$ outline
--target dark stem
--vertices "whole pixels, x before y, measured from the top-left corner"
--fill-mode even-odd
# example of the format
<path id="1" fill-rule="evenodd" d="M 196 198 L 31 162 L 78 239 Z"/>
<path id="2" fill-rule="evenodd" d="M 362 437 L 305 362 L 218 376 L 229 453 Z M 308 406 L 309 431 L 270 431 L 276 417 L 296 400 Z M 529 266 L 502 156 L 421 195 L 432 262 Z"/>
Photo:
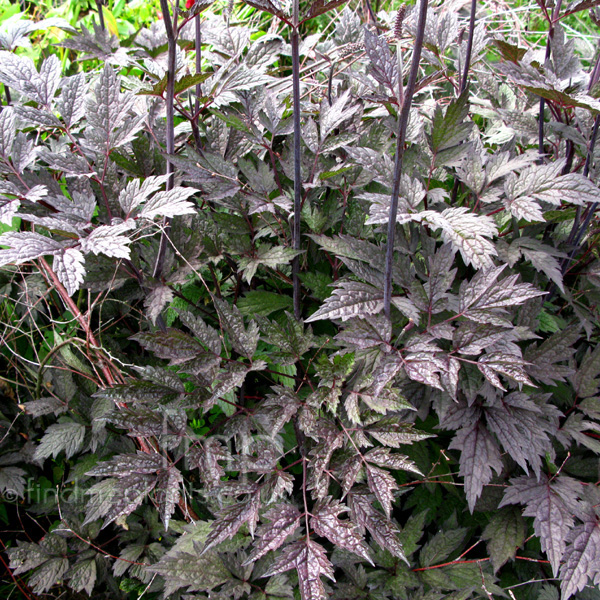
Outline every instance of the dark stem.
<path id="1" fill-rule="evenodd" d="M 98 14 L 100 25 L 103 31 L 107 30 L 106 29 L 103 12 L 103 4 L 102 0 L 96 0 L 96 3 Z"/>
<path id="2" fill-rule="evenodd" d="M 538 151 L 539 157 L 538 161 L 541 165 L 543 161 L 544 151 L 544 112 L 546 103 L 544 98 L 540 98 L 539 109 L 538 132 Z M 558 17 L 562 4 L 562 0 L 557 0 L 549 22 L 549 28 L 545 56 L 545 61 L 548 61 L 551 55 L 551 51 L 552 39 L 554 35 L 554 24 Z"/>
<path id="3" fill-rule="evenodd" d="M 6 100 L 7 105 L 11 105 L 12 101 L 10 90 L 10 89 L 6 84 L 4 87 L 5 92 Z"/>
<path id="4" fill-rule="evenodd" d="M 396 148 L 394 177 L 387 234 L 384 293 L 384 308 L 385 314 L 389 319 L 391 308 L 392 284 L 392 271 L 395 233 L 400 184 L 401 179 L 406 132 L 412 100 L 415 90 L 423 43 L 428 4 L 428 0 L 421 0 L 419 12 L 419 18 L 414 46 L 412 59 L 408 82 L 405 91 L 404 100 L 400 114 Z"/>
<path id="5" fill-rule="evenodd" d="M 301 169 L 301 156 L 300 101 L 300 72 L 299 49 L 299 0 L 294 0 L 293 7 L 293 16 L 291 41 L 292 55 L 293 103 L 294 149 L 294 214 L 292 236 L 293 249 L 298 251 L 301 247 L 300 232 L 301 196 L 302 192 Z M 297 255 L 292 262 L 293 305 L 295 319 L 301 319 L 301 294 L 299 274 L 300 266 L 300 259 Z"/>
<path id="6" fill-rule="evenodd" d="M 472 54 L 476 12 L 477 4 L 477 0 L 471 0 L 470 18 L 469 25 L 469 35 L 468 37 L 465 61 L 463 73 L 461 80 L 460 93 L 464 92 L 468 85 L 468 75 L 470 67 Z"/>
<path id="7" fill-rule="evenodd" d="M 202 146 L 200 138 L 198 122 L 199 122 L 200 104 L 200 99 L 202 95 L 202 87 L 201 83 L 197 83 L 195 89 L 196 96 L 194 106 L 194 116 L 192 120 L 192 127 L 197 151 L 202 152 Z M 196 58 L 195 63 L 197 76 L 202 73 L 201 57 L 201 45 L 202 41 L 201 32 L 201 25 L 200 14 L 197 14 L 194 19 L 195 27 L 195 38 Z"/>
<path id="8" fill-rule="evenodd" d="M 168 43 L 168 62 L 166 96 L 166 172 L 169 177 L 166 183 L 166 191 L 173 189 L 174 177 L 174 169 L 169 157 L 174 154 L 174 94 L 176 59 L 176 42 L 175 33 L 169 10 L 168 0 L 160 0 L 161 9 L 163 16 Z M 163 223 L 163 227 L 161 234 L 159 248 L 153 273 L 153 277 L 157 279 L 161 277 L 171 223 L 171 218 L 165 217 Z"/>

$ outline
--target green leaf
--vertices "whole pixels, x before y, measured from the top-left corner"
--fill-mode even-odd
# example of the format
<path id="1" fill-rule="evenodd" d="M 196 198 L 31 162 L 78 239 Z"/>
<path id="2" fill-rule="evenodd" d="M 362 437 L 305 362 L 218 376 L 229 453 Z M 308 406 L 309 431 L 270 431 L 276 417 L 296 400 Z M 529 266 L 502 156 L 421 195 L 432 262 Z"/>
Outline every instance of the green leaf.
<path id="1" fill-rule="evenodd" d="M 514 559 L 517 550 L 524 543 L 526 534 L 526 527 L 520 510 L 513 508 L 504 508 L 496 513 L 483 531 L 482 538 L 487 541 L 487 548 L 490 555 L 491 562 L 495 572 L 499 570 L 508 560 Z"/>
<path id="2" fill-rule="evenodd" d="M 257 314 L 262 316 L 266 316 L 278 310 L 287 309 L 291 310 L 292 304 L 292 300 L 290 296 L 278 293 L 261 290 L 247 292 L 244 297 L 239 299 L 237 305 L 243 316 L 252 316 Z"/>

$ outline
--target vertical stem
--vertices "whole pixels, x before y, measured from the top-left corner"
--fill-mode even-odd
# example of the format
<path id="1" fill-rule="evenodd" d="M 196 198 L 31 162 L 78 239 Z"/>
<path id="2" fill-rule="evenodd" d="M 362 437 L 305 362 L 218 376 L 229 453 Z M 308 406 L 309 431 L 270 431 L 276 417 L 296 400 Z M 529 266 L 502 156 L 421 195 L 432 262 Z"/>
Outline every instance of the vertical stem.
<path id="1" fill-rule="evenodd" d="M 300 225 L 302 182 L 301 177 L 301 156 L 300 101 L 300 73 L 299 50 L 299 0 L 293 0 L 293 14 L 291 44 L 292 52 L 293 105 L 294 149 L 294 212 L 292 236 L 293 250 L 300 250 L 301 246 L 300 235 Z M 300 266 L 300 259 L 297 255 L 292 261 L 293 302 L 295 319 L 301 319 L 301 294 L 299 274 Z"/>
<path id="2" fill-rule="evenodd" d="M 99 22 L 102 30 L 105 31 L 106 29 L 103 12 L 103 4 L 102 0 L 96 0 L 97 11 L 98 11 Z"/>
<path id="3" fill-rule="evenodd" d="M 538 162 L 542 163 L 544 152 L 544 119 L 545 99 L 540 97 L 539 111 L 538 132 L 538 151 L 539 157 Z M 551 45 L 554 32 L 554 23 L 560 12 L 562 4 L 562 0 L 557 0 L 554 9 L 553 9 L 549 26 L 548 36 L 545 55 L 545 61 L 549 60 L 551 53 Z"/>
<path id="4" fill-rule="evenodd" d="M 473 44 L 476 12 L 477 4 L 477 0 L 472 0 L 471 3 L 469 27 L 469 35 L 468 37 L 465 61 L 463 73 L 461 80 L 460 93 L 464 92 L 468 85 L 468 77 L 471 61 Z"/>
<path id="5" fill-rule="evenodd" d="M 201 83 L 197 83 L 195 89 L 196 96 L 194 106 L 194 117 L 192 121 L 192 127 L 197 151 L 201 153 L 201 143 L 198 124 L 199 120 L 200 102 L 200 98 L 202 94 L 202 87 Z M 201 25 L 200 14 L 197 14 L 194 19 L 195 27 L 195 39 L 196 57 L 195 61 L 196 73 L 198 76 L 202 71 L 202 67 L 201 58 L 202 60 L 201 49 L 202 38 L 201 35 Z"/>
<path id="6" fill-rule="evenodd" d="M 169 156 L 174 154 L 174 94 L 176 59 L 176 42 L 175 33 L 169 10 L 168 0 L 160 0 L 161 9 L 163 16 L 168 43 L 168 61 L 166 95 L 166 151 L 167 157 L 166 168 L 166 172 L 169 177 L 166 183 L 166 191 L 173 189 L 174 177 L 174 169 Z M 161 233 L 159 248 L 153 273 L 153 278 L 160 278 L 162 272 L 166 249 L 168 236 L 170 232 L 171 219 L 166 217 L 163 222 L 163 229 Z"/>
<path id="7" fill-rule="evenodd" d="M 409 77 L 400 114 L 396 148 L 394 177 L 387 234 L 384 292 L 384 308 L 385 314 L 389 319 L 391 308 L 392 282 L 392 272 L 395 232 L 403 159 L 405 138 L 412 100 L 415 90 L 423 43 L 428 4 L 428 0 L 420 0 L 419 17 Z"/>
<path id="8" fill-rule="evenodd" d="M 10 90 L 9 85 L 8 87 L 5 83 L 4 89 L 5 91 L 6 101 L 7 105 L 11 105 L 12 101 Z"/>

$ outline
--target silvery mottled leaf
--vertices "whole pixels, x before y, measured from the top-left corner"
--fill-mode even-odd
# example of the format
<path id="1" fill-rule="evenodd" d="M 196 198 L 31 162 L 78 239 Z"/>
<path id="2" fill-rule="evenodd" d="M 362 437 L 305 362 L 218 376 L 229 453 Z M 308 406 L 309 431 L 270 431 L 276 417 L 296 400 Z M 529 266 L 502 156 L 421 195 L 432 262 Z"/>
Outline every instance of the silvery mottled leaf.
<path id="1" fill-rule="evenodd" d="M 58 278 L 65 288 L 70 296 L 74 294 L 80 287 L 84 280 L 85 272 L 85 260 L 83 254 L 78 250 L 74 248 L 66 248 L 63 252 L 55 255 L 53 262 L 53 268 Z"/>
<path id="2" fill-rule="evenodd" d="M 65 402 L 58 398 L 52 397 L 47 397 L 23 403 L 22 406 L 23 410 L 35 418 L 36 417 L 52 413 L 57 414 L 67 411 L 67 406 Z"/>
<path id="3" fill-rule="evenodd" d="M 475 214 L 465 207 L 446 208 L 440 213 L 429 211 L 424 211 L 412 216 L 412 220 L 423 222 L 435 229 L 441 229 L 443 242 L 452 244 L 455 249 L 459 250 L 466 264 L 470 264 L 479 269 L 492 267 L 492 257 L 497 254 L 495 247 L 487 238 L 494 238 L 498 233 L 494 220 L 489 217 Z"/>
<path id="4" fill-rule="evenodd" d="M 17 497 L 24 498 L 26 480 L 23 476 L 27 474 L 23 469 L 12 466 L 5 467 L 0 467 L 0 491 L 9 499 L 13 500 Z"/>
<path id="5" fill-rule="evenodd" d="M 389 94 L 395 98 L 398 93 L 398 62 L 395 56 L 392 55 L 388 42 L 383 36 L 379 36 L 368 29 L 364 27 L 364 41 L 366 53 L 369 60 L 369 74 L 373 76 L 378 82 L 386 87 Z"/>
<path id="6" fill-rule="evenodd" d="M 334 99 L 330 107 L 328 100 L 324 99 L 321 104 L 320 121 L 319 119 L 320 131 L 320 139 L 321 145 L 332 132 L 336 128 L 345 120 L 353 116 L 355 112 L 355 108 L 347 105 L 350 98 L 350 90 L 348 90 L 340 96 Z"/>
<path id="7" fill-rule="evenodd" d="M 513 380 L 526 385 L 535 386 L 528 376 L 525 370 L 525 362 L 519 357 L 511 354 L 507 354 L 499 352 L 493 352 L 489 354 L 485 354 L 479 358 L 477 365 L 479 369 L 491 384 L 505 391 L 496 373 L 501 374 Z"/>
<path id="8" fill-rule="evenodd" d="M 1 51 L 0 56 L 0 81 L 6 85 L 18 91 L 29 99 L 34 101 L 43 106 L 49 107 L 60 82 L 61 76 L 61 66 L 60 61 L 56 55 L 51 55 L 43 61 L 38 74 L 31 59 L 24 56 L 19 56 L 10 52 Z"/>
<path id="9" fill-rule="evenodd" d="M 301 515 L 298 509 L 294 506 L 282 503 L 275 506 L 266 512 L 264 516 L 269 522 L 262 525 L 258 528 L 257 533 L 260 539 L 254 543 L 254 547 L 244 564 L 249 564 L 259 559 L 270 551 L 275 550 L 281 546 L 289 535 L 293 534 L 299 526 Z"/>
<path id="10" fill-rule="evenodd" d="M 43 593 L 47 591 L 58 582 L 62 580 L 69 567 L 69 562 L 67 558 L 63 557 L 61 558 L 52 558 L 43 563 L 39 569 L 29 577 L 28 585 L 34 593 L 39 594 Z"/>
<path id="11" fill-rule="evenodd" d="M 146 310 L 146 315 L 154 325 L 158 317 L 166 306 L 173 300 L 174 296 L 173 290 L 168 286 L 156 286 L 148 293 L 144 299 L 144 306 Z"/>
<path id="12" fill-rule="evenodd" d="M 209 552 L 202 554 L 198 551 L 197 545 L 193 545 L 189 552 L 174 548 L 165 554 L 159 562 L 145 568 L 151 573 L 157 573 L 165 578 L 165 594 L 170 597 L 177 589 L 184 588 L 189 592 L 200 591 L 208 591 L 230 580 L 232 576 L 217 553 Z"/>
<path id="13" fill-rule="evenodd" d="M 126 477 L 132 474 L 153 474 L 167 466 L 164 457 L 159 454 L 151 454 L 139 451 L 135 454 L 122 454 L 114 457 L 110 460 L 99 463 L 86 474 L 90 476 L 102 476 L 107 475 L 119 477 Z"/>
<path id="14" fill-rule="evenodd" d="M 52 239 L 33 232 L 6 232 L 0 238 L 0 245 L 10 246 L 9 248 L 0 250 L 0 265 L 11 264 L 20 264 L 39 257 L 47 255 L 55 255 L 63 250 L 62 245 Z"/>
<path id="15" fill-rule="evenodd" d="M 118 225 L 103 225 L 97 226 L 87 237 L 80 239 L 81 248 L 84 253 L 103 254 L 110 257 L 128 259 L 130 258 L 130 250 L 129 245 L 132 241 L 122 234 L 132 229 L 128 223 L 123 223 Z"/>
<path id="16" fill-rule="evenodd" d="M 258 520 L 258 513 L 260 505 L 260 495 L 256 494 L 244 501 L 235 504 L 220 511 L 216 520 L 212 523 L 210 532 L 202 550 L 202 555 L 215 546 L 234 535 L 244 523 L 247 523 L 252 535 L 256 524 Z"/>
<path id="17" fill-rule="evenodd" d="M 60 120 L 47 110 L 41 110 L 34 107 L 23 105 L 16 105 L 14 109 L 20 120 L 28 124 L 40 125 L 44 127 L 59 128 L 62 126 Z"/>
<path id="18" fill-rule="evenodd" d="M 48 148 L 42 147 L 38 149 L 38 155 L 41 160 L 47 163 L 49 167 L 65 172 L 67 174 L 77 176 L 91 176 L 95 174 L 91 169 L 89 164 L 85 157 L 78 154 L 69 153 L 51 152 Z"/>
<path id="19" fill-rule="evenodd" d="M 365 428 L 365 432 L 371 435 L 379 442 L 389 447 L 398 448 L 402 445 L 410 444 L 433 436 L 414 429 L 412 424 L 403 422 L 396 416 L 387 416 L 379 420 Z"/>
<path id="20" fill-rule="evenodd" d="M 158 216 L 165 217 L 172 217 L 180 215 L 195 214 L 196 210 L 195 205 L 186 199 L 199 191 L 193 188 L 176 187 L 171 190 L 159 192 L 155 194 L 145 202 L 139 212 L 140 217 L 148 219 L 152 219 Z"/>
<path id="21" fill-rule="evenodd" d="M 325 302 L 321 308 L 307 319 L 306 322 L 310 322 L 322 319 L 340 319 L 344 321 L 352 317 L 361 316 L 373 315 L 379 312 L 383 309 L 383 292 L 380 290 L 368 284 L 355 281 L 348 280 L 344 281 L 338 281 L 332 295 Z"/>
<path id="22" fill-rule="evenodd" d="M 85 132 L 88 143 L 96 152 L 104 154 L 115 148 L 128 142 L 141 127 L 141 120 L 143 115 L 132 116 L 135 98 L 132 94 L 120 94 L 120 80 L 112 67 L 106 64 L 100 75 L 91 95 L 87 96 L 85 113 L 87 117 L 88 126 Z"/>
<path id="23" fill-rule="evenodd" d="M 61 92 L 56 103 L 56 108 L 63 120 L 66 126 L 70 128 L 77 124 L 85 114 L 85 99 L 87 92 L 86 78 L 84 73 L 80 73 L 70 77 L 63 77 L 61 84 Z"/>
<path id="24" fill-rule="evenodd" d="M 396 524 L 380 512 L 374 508 L 373 504 L 374 496 L 361 489 L 351 493 L 349 496 L 349 504 L 352 520 L 362 528 L 366 528 L 380 547 L 388 551 L 393 555 L 403 560 L 408 564 L 402 545 L 399 538 L 400 531 Z"/>
<path id="25" fill-rule="evenodd" d="M 394 453 L 388 448 L 379 447 L 371 450 L 364 456 L 366 460 L 377 465 L 395 470 L 404 470 L 412 472 L 423 477 L 423 474 L 414 462 L 405 455 Z"/>
<path id="26" fill-rule="evenodd" d="M 10 200 L 12 199 L 2 198 L 0 196 L 0 223 L 10 226 L 12 226 L 12 221 L 14 217 L 19 209 L 21 204 L 20 200 L 16 199 Z"/>
<path id="27" fill-rule="evenodd" d="M 509 202 L 522 196 L 529 197 L 558 206 L 563 202 L 570 202 L 574 204 L 582 205 L 588 202 L 596 202 L 600 200 L 600 189 L 589 179 L 578 173 L 569 173 L 565 175 L 560 175 L 565 163 L 563 159 L 544 165 L 536 165 L 523 170 L 516 180 L 512 179 L 505 181 L 505 192 Z"/>
<path id="28" fill-rule="evenodd" d="M 261 246 L 258 250 L 256 257 L 250 258 L 243 257 L 239 259 L 239 266 L 241 271 L 243 271 L 244 278 L 249 284 L 257 271 L 258 265 L 263 265 L 269 267 L 274 268 L 278 265 L 285 264 L 289 264 L 294 257 L 303 252 L 294 250 L 292 248 L 280 246 L 271 247 L 267 246 Z"/>
<path id="29" fill-rule="evenodd" d="M 458 312 L 469 319 L 478 322 L 504 325 L 509 326 L 510 322 L 505 319 L 505 307 L 520 305 L 527 300 L 545 294 L 529 283 L 516 283 L 519 275 L 511 275 L 497 283 L 498 278 L 505 266 L 491 268 L 486 271 L 480 271 L 469 281 L 464 281 L 460 288 Z"/>
<path id="30" fill-rule="evenodd" d="M 90 597 L 96 582 L 97 573 L 96 561 L 94 557 L 76 562 L 71 568 L 68 574 L 69 580 L 69 587 L 76 592 L 85 591 Z"/>
<path id="31" fill-rule="evenodd" d="M 71 421 L 53 424 L 48 427 L 37 448 L 34 455 L 35 459 L 42 461 L 51 456 L 56 458 L 61 451 L 65 451 L 66 458 L 73 456 L 81 447 L 83 443 L 85 434 L 85 426 L 81 424 Z"/>
<path id="32" fill-rule="evenodd" d="M 375 496 L 379 501 L 388 519 L 391 513 L 392 504 L 394 500 L 394 491 L 399 487 L 391 474 L 377 467 L 370 465 L 366 466 L 367 481 L 370 489 Z"/>
<path id="33" fill-rule="evenodd" d="M 526 527 L 520 511 L 513 508 L 504 508 L 495 514 L 485 528 L 482 534 L 482 538 L 487 541 L 487 549 L 490 555 L 490 559 L 495 572 L 499 570 L 501 566 L 509 560 L 514 559 L 517 550 L 524 543 L 526 535 Z"/>
<path id="34" fill-rule="evenodd" d="M 13 51 L 18 47 L 29 46 L 29 40 L 28 36 L 35 31 L 44 31 L 54 26 L 73 33 L 74 29 L 68 21 L 62 18 L 54 17 L 37 21 L 33 21 L 22 18 L 23 13 L 17 13 L 4 21 L 0 27 L 0 47 L 5 50 Z"/>
<path id="35" fill-rule="evenodd" d="M 11 150 L 14 139 L 16 135 L 16 117 L 14 109 L 11 107 L 5 107 L 0 113 L 0 154 L 7 159 L 10 157 Z"/>
<path id="36" fill-rule="evenodd" d="M 188 311 L 178 309 L 177 312 L 181 321 L 207 349 L 216 355 L 220 355 L 221 347 L 221 339 L 219 333 L 213 328 L 205 324 L 201 318 L 194 315 Z"/>
<path id="37" fill-rule="evenodd" d="M 350 520 L 340 520 L 338 516 L 340 513 L 350 510 L 337 500 L 329 498 L 317 502 L 316 506 L 311 510 L 312 516 L 310 522 L 311 526 L 316 534 L 320 536 L 325 537 L 336 546 L 343 548 L 359 556 L 373 565 L 368 546 L 365 542 L 356 525 Z"/>
<path id="38" fill-rule="evenodd" d="M 157 479 L 155 475 L 140 473 L 137 472 L 118 479 L 113 488 L 108 510 L 104 516 L 104 522 L 101 528 L 104 528 L 117 519 L 125 517 L 132 513 L 143 501 L 156 485 Z M 90 513 L 86 517 L 86 522 L 90 522 Z"/>
<path id="39" fill-rule="evenodd" d="M 497 444 L 483 423 L 475 419 L 475 421 L 459 429 L 448 448 L 461 450 L 459 474 L 464 478 L 464 487 L 469 509 L 472 513 L 477 500 L 481 494 L 483 487 L 491 481 L 493 475 L 492 469 L 499 475 L 503 468 L 500 451 Z"/>
<path id="40" fill-rule="evenodd" d="M 159 516 L 167 532 L 168 530 L 171 517 L 180 496 L 180 484 L 184 481 L 181 473 L 175 466 L 171 465 L 169 467 L 160 471 L 158 475 L 155 491 L 159 509 Z"/>
<path id="41" fill-rule="evenodd" d="M 534 517 L 534 530 L 541 542 L 542 550 L 546 552 L 550 561 L 554 575 L 556 576 L 567 544 L 567 538 L 574 524 L 573 513 L 577 506 L 579 497 L 583 492 L 581 483 L 565 475 L 560 475 L 550 479 L 543 473 L 538 481 L 536 477 L 521 476 L 510 481 L 510 486 L 506 491 L 500 507 L 511 504 L 525 504 L 524 516 Z"/>
<path id="42" fill-rule="evenodd" d="M 301 600 L 326 600 L 327 596 L 323 584 L 319 577 L 325 576 L 335 581 L 333 571 L 333 566 L 328 559 L 323 547 L 309 538 L 286 546 L 283 551 L 263 576 L 273 576 L 296 567 Z"/>
<path id="43" fill-rule="evenodd" d="M 145 348 L 153 352 L 157 357 L 170 359 L 174 365 L 190 360 L 203 352 L 203 348 L 191 337 L 179 330 L 171 328 L 167 328 L 166 332 L 156 331 L 158 332 L 139 333 L 130 338 L 137 341 Z"/>
<path id="44" fill-rule="evenodd" d="M 139 179 L 132 179 L 127 185 L 125 189 L 120 192 L 118 200 L 121 207 L 127 219 L 133 211 L 153 193 L 157 191 L 165 184 L 168 179 L 168 175 L 161 176 L 151 176 L 147 177 L 142 181 Z"/>
<path id="45" fill-rule="evenodd" d="M 588 581 L 592 579 L 596 584 L 600 570 L 600 528 L 597 517 L 594 511 L 589 509 L 584 522 L 574 527 L 567 536 L 567 546 L 563 556 L 564 561 L 560 570 L 561 588 L 563 600 L 567 600 L 574 594 L 584 588 Z"/>
<path id="46" fill-rule="evenodd" d="M 244 324 L 244 320 L 238 308 L 229 304 L 223 300 L 215 299 L 215 304 L 223 330 L 227 333 L 233 349 L 246 358 L 251 359 L 255 353 L 259 337 L 257 322 L 251 321 L 247 330 Z"/>

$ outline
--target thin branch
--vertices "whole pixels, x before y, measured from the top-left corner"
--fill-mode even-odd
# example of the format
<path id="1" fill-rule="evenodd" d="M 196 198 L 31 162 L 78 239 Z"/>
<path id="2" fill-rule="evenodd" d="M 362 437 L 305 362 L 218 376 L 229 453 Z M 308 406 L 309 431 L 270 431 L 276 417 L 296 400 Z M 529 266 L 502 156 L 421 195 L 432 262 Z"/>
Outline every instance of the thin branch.
<path id="1" fill-rule="evenodd" d="M 168 42 L 168 62 L 166 96 L 166 172 L 169 176 L 166 183 L 166 191 L 172 190 L 174 183 L 174 168 L 169 158 L 174 152 L 174 111 L 175 95 L 174 91 L 175 85 L 176 55 L 176 36 L 169 10 L 168 0 L 160 0 L 160 4 Z M 152 276 L 156 279 L 160 278 L 163 269 L 168 237 L 170 233 L 171 218 L 165 217 L 160 239 L 159 248 Z"/>
<path id="2" fill-rule="evenodd" d="M 468 77 L 471 62 L 475 24 L 475 20 L 477 5 L 477 0 L 472 0 L 471 4 L 469 26 L 469 37 L 468 35 L 465 63 L 463 73 L 461 80 L 460 93 L 464 92 L 467 88 L 469 82 Z"/>
<path id="3" fill-rule="evenodd" d="M 384 309 L 386 316 L 390 317 L 392 288 L 392 272 L 396 221 L 403 162 L 404 146 L 409 115 L 416 84 L 424 37 L 428 4 L 428 0 L 421 0 L 419 12 L 419 18 L 409 77 L 400 114 L 396 150 L 393 188 L 392 190 L 390 212 L 387 231 L 387 239 L 384 288 Z"/>
<path id="4" fill-rule="evenodd" d="M 300 106 L 300 73 L 299 50 L 299 0 L 294 0 L 291 42 L 292 56 L 293 106 L 294 148 L 294 212 L 292 236 L 293 250 L 301 250 L 300 229 L 302 184 L 301 175 L 301 151 Z M 301 316 L 301 292 L 299 275 L 300 265 L 300 259 L 297 255 L 292 261 L 292 276 L 294 316 L 298 321 Z"/>

